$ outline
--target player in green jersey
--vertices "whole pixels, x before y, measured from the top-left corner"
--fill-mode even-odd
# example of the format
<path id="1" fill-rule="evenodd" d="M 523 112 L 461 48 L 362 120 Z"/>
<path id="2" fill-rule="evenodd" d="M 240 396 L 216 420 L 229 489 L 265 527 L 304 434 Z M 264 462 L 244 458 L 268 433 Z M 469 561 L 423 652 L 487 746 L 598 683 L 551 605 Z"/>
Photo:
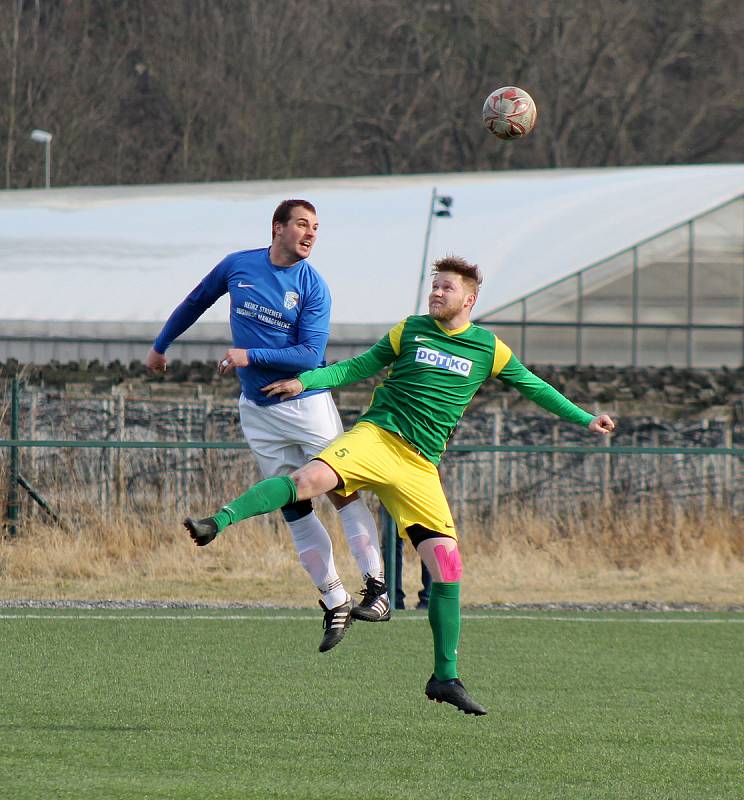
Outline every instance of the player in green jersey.
<path id="1" fill-rule="evenodd" d="M 428 613 L 434 641 L 434 671 L 424 690 L 431 700 L 450 703 L 466 713 L 486 714 L 485 708 L 471 698 L 457 675 L 457 647 L 460 631 L 460 584 L 462 569 L 455 526 L 436 467 L 456 424 L 479 387 L 491 377 L 497 377 L 552 413 L 603 435 L 615 429 L 608 415 L 591 416 L 523 366 L 507 346 L 487 330 L 469 322 L 482 280 L 479 268 L 458 257 L 447 257 L 435 262 L 428 314 L 404 319 L 367 352 L 351 359 L 303 373 L 296 379 L 280 380 L 264 388 L 268 395 L 290 398 L 304 390 L 336 387 L 366 378 L 389 366 L 387 378 L 375 389 L 370 406 L 354 426 L 292 475 L 263 480 L 211 517 L 198 520 L 189 517 L 183 522 L 197 546 L 208 544 L 227 526 L 302 499 L 309 499 L 333 490 L 345 496 L 360 488 L 375 492 L 391 514 L 401 536 L 409 538 L 433 577 Z M 360 604 L 351 611 L 354 619 L 377 620 L 375 602 L 388 590 L 382 582 L 369 579 Z M 330 619 L 329 625 L 349 623 Z"/>

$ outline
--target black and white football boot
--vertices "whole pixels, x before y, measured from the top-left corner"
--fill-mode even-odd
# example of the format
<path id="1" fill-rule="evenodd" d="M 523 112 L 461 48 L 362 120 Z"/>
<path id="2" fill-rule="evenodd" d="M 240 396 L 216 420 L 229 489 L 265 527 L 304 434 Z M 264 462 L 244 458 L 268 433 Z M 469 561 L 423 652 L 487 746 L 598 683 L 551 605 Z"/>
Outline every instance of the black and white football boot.
<path id="1" fill-rule="evenodd" d="M 453 705 L 466 714 L 481 715 L 487 714 L 486 709 L 471 698 L 459 678 L 444 680 L 437 680 L 433 674 L 425 686 L 425 693 L 428 698 L 439 703 L 445 702 Z"/>
<path id="2" fill-rule="evenodd" d="M 384 581 L 378 580 L 372 577 L 368 577 L 360 592 L 362 599 L 360 603 L 354 606 L 351 613 L 354 619 L 372 622 L 387 621 L 391 620 L 391 612 L 387 586 Z"/>
<path id="3" fill-rule="evenodd" d="M 323 622 L 324 634 L 319 647 L 319 652 L 325 652 L 336 646 L 343 638 L 348 628 L 352 622 L 352 614 L 353 602 L 347 594 L 347 601 L 340 605 L 330 609 L 326 607 L 322 600 L 318 601 L 324 612 L 324 618 Z"/>

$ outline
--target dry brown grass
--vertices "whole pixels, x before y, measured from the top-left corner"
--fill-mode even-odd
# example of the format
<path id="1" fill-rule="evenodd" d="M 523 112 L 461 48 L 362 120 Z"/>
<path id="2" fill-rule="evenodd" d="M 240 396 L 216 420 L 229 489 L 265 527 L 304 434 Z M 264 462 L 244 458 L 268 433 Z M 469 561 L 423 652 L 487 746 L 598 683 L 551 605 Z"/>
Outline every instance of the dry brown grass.
<path id="1" fill-rule="evenodd" d="M 465 557 L 475 568 L 469 568 L 463 591 L 465 603 L 492 602 L 618 602 L 632 600 L 719 605 L 738 604 L 744 602 L 744 527 L 737 517 L 721 511 L 711 512 L 703 518 L 696 513 L 681 513 L 658 504 L 640 510 L 618 509 L 585 510 L 568 520 L 539 518 L 527 512 L 511 515 L 500 522 L 498 535 L 492 539 L 479 534 L 464 544 Z"/>
<path id="2" fill-rule="evenodd" d="M 467 605 L 484 603 L 660 601 L 724 605 L 744 602 L 744 525 L 734 516 L 717 510 L 706 515 L 685 514 L 659 504 L 638 510 L 581 509 L 569 519 L 538 517 L 526 511 L 504 515 L 493 529 L 474 519 L 461 522 L 464 567 L 463 602 Z M 15 540 L 0 540 L 0 597 L 4 599 L 133 599 L 265 603 L 296 606 L 315 605 L 316 594 L 298 563 L 288 531 L 278 515 L 244 522 L 204 549 L 195 548 L 182 529 L 177 512 L 108 518 L 90 508 L 82 516 L 86 524 L 67 531 L 32 520 L 24 524 Z M 358 587 L 358 575 L 330 506 L 324 500 L 320 512 L 335 539 L 338 570 L 351 591 Z M 418 563 L 408 546 L 404 576 L 405 591 L 413 598 L 418 588 Z"/>

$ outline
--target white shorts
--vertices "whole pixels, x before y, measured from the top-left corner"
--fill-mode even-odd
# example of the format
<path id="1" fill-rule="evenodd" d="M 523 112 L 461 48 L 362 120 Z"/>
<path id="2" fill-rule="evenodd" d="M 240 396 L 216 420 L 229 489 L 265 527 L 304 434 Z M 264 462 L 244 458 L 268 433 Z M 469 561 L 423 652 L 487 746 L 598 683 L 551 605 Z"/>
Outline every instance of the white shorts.
<path id="1" fill-rule="evenodd" d="M 261 407 L 241 394 L 239 404 L 241 426 L 264 478 L 287 474 L 302 466 L 344 432 L 341 421 L 330 392 L 324 392 Z"/>

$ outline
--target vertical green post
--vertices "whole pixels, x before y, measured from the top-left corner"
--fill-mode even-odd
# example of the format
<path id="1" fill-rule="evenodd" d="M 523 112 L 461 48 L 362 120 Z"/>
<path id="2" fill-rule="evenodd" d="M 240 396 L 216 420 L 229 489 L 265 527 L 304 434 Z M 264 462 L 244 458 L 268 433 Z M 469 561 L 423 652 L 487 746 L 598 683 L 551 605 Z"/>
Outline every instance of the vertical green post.
<path id="1" fill-rule="evenodd" d="M 395 607 L 396 579 L 396 547 L 397 529 L 394 521 L 389 513 L 382 505 L 380 518 L 384 544 L 383 551 L 385 578 L 388 587 L 391 609 Z"/>
<path id="2" fill-rule="evenodd" d="M 7 504 L 7 525 L 9 536 L 14 537 L 17 532 L 17 522 L 19 514 L 18 497 L 19 457 L 19 448 L 14 446 L 10 448 L 10 462 Z M 18 439 L 19 399 L 19 383 L 17 378 L 13 377 L 11 385 L 11 405 L 10 428 L 10 437 L 13 441 Z"/>

